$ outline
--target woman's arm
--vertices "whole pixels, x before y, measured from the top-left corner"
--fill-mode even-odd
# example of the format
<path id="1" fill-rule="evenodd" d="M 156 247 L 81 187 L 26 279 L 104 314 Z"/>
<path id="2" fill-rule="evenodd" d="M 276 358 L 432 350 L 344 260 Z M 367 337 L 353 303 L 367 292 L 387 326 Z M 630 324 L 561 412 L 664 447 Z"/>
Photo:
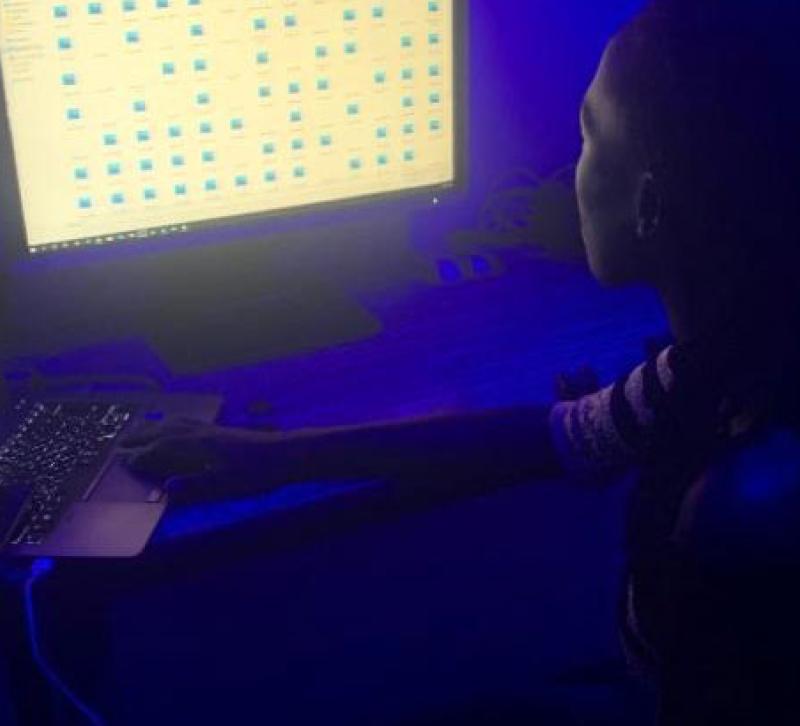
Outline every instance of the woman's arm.
<path id="1" fill-rule="evenodd" d="M 317 480 L 353 480 L 379 477 L 404 480 L 427 486 L 464 486 L 470 483 L 488 489 L 496 486 L 555 476 L 563 473 L 550 431 L 550 408 L 534 405 L 475 413 L 443 415 L 355 426 L 300 430 L 284 433 L 270 433 L 187 423 L 159 428 L 127 439 L 127 447 L 136 449 L 129 465 L 140 475 L 164 481 L 206 474 L 225 481 L 225 497 L 266 490 L 286 483 Z"/>
<path id="2" fill-rule="evenodd" d="M 164 425 L 128 438 L 128 446 L 140 449 L 131 457 L 131 469 L 148 478 L 177 481 L 196 474 L 225 480 L 225 496 L 273 488 L 290 482 L 379 478 L 401 479 L 426 486 L 487 487 L 567 474 L 583 480 L 606 481 L 643 460 L 655 444 L 662 445 L 673 428 L 674 375 L 670 361 L 673 349 L 666 350 L 607 388 L 554 406 L 531 405 L 479 412 L 429 416 L 390 422 L 270 433 L 190 423 Z M 191 486 L 200 491 L 196 480 Z"/>

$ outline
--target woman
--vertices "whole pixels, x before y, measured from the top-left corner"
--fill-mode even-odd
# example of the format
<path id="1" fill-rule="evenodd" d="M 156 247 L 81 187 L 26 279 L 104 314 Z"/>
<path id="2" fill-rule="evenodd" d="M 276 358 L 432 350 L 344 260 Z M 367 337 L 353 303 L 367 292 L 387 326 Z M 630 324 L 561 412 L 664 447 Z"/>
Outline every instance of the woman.
<path id="1" fill-rule="evenodd" d="M 323 476 L 386 476 L 448 482 L 457 486 L 527 480 L 564 471 L 605 480 L 633 468 L 639 475 L 629 518 L 630 575 L 624 590 L 622 628 L 631 662 L 659 682 L 661 724 L 774 724 L 795 722 L 792 688 L 800 684 L 800 642 L 791 580 L 800 562 L 800 449 L 797 384 L 799 301 L 796 280 L 800 251 L 793 235 L 794 198 L 800 167 L 795 137 L 800 118 L 794 96 L 799 11 L 779 0 L 655 0 L 609 43 L 581 111 L 584 145 L 576 179 L 584 242 L 592 271 L 604 283 L 648 282 L 661 292 L 677 343 L 607 389 L 546 411 L 530 408 L 277 435 L 193 426 L 144 434 L 130 443 L 148 446 L 134 461 L 134 468 L 157 477 L 208 470 L 254 488 Z"/>
<path id="2" fill-rule="evenodd" d="M 584 239 L 593 273 L 605 283 L 646 282 L 656 287 L 665 303 L 677 345 L 634 373 L 600 400 L 596 395 L 574 405 L 557 407 L 571 459 L 592 470 L 638 461 L 641 474 L 629 518 L 630 579 L 626 594 L 623 629 L 630 654 L 660 681 L 663 724 L 764 724 L 796 722 L 792 691 L 800 682 L 797 660 L 798 630 L 792 579 L 800 567 L 800 440 L 796 432 L 800 410 L 796 379 L 799 344 L 798 246 L 794 228 L 798 165 L 795 41 L 800 24 L 794 4 L 665 0 L 653 3 L 609 44 L 582 108 L 584 147 L 577 177 Z"/>

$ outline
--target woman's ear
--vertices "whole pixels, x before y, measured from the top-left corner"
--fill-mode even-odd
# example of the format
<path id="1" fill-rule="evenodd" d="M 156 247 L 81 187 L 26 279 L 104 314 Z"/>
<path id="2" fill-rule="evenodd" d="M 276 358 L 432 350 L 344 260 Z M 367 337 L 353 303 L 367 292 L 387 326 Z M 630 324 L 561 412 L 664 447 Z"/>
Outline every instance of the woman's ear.
<path id="1" fill-rule="evenodd" d="M 644 241 L 652 239 L 661 228 L 663 216 L 663 195 L 657 180 L 652 171 L 642 172 L 638 183 L 636 217 L 636 230 L 637 238 Z"/>

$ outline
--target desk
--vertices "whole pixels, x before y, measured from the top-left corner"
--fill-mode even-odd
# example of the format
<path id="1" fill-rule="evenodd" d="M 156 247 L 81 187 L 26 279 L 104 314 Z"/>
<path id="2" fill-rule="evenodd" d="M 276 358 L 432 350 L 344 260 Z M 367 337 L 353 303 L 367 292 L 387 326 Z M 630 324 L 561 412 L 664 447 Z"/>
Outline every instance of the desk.
<path id="1" fill-rule="evenodd" d="M 215 511 L 216 525 L 206 513 L 173 512 L 145 557 L 127 563 L 65 563 L 41 589 L 42 612 L 55 658 L 115 724 L 172 723 L 376 724 L 465 723 L 578 723 L 624 723 L 624 712 L 648 706 L 635 700 L 608 667 L 571 677 L 582 665 L 614 662 L 619 656 L 614 628 L 625 490 L 591 491 L 560 482 L 538 483 L 432 505 L 399 495 L 376 482 L 321 497 L 315 484 Z M 452 408 L 469 409 L 549 399 L 553 373 L 592 360 L 606 380 L 640 359 L 642 339 L 665 328 L 653 297 L 637 292 L 600 293 L 583 275 L 544 266 L 461 287 L 428 289 L 375 302 L 373 309 L 384 323 L 384 332 L 372 340 L 249 368 L 171 381 L 173 390 L 218 391 L 229 396 L 228 416 L 235 420 L 246 391 L 271 403 L 272 424 L 284 427 L 352 422 Z M 84 684 L 90 669 L 75 644 L 98 641 L 109 663 L 98 681 Z M 82 613 L 64 634 L 64 611 Z M 61 366 L 79 368 L 80 354 L 63 358 Z M 106 621 L 107 643 L 96 637 L 101 619 Z"/>

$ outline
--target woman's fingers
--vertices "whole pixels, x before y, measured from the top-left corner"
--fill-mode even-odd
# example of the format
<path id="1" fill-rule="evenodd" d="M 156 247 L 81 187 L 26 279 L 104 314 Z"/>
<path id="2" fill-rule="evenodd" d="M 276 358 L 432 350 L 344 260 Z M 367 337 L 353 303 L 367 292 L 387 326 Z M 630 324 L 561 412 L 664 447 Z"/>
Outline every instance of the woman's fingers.
<path id="1" fill-rule="evenodd" d="M 162 437 L 131 454 L 126 463 L 129 469 L 135 474 L 144 478 L 163 481 L 170 478 L 195 475 L 209 471 L 214 468 L 216 456 L 205 440 L 196 436 L 184 435 L 178 436 Z"/>

